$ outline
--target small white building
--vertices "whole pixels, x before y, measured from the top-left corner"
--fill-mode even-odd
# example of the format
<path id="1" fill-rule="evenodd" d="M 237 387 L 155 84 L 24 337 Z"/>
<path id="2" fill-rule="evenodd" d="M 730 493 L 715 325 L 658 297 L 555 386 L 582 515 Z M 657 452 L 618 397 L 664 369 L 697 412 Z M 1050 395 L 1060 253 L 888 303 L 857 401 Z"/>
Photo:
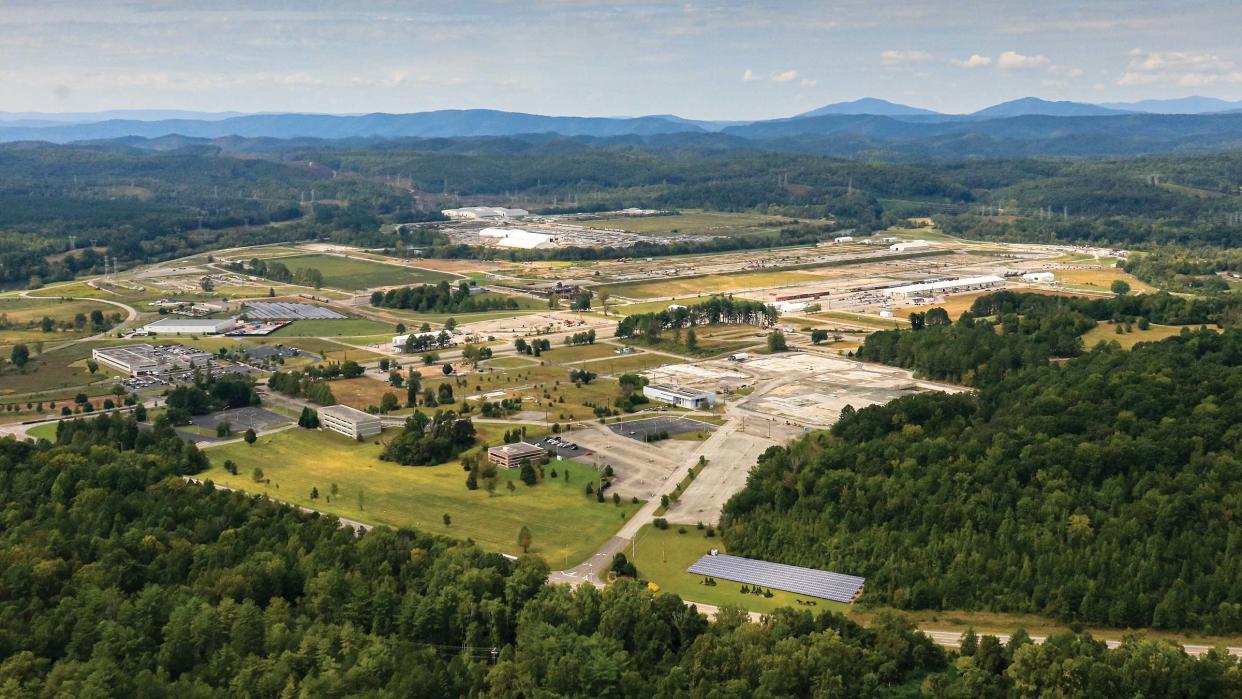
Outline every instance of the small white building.
<path id="1" fill-rule="evenodd" d="M 810 302 L 804 301 L 782 301 L 774 304 L 778 311 L 783 314 L 790 313 L 795 313 L 803 311 L 810 305 Z"/>
<path id="2" fill-rule="evenodd" d="M 889 246 L 889 251 L 899 252 L 925 250 L 932 246 L 926 241 L 920 240 L 912 240 L 895 243 Z"/>
<path id="3" fill-rule="evenodd" d="M 556 247 L 551 236 L 515 228 L 493 228 L 489 227 L 479 231 L 478 236 L 484 239 L 494 239 L 497 247 L 521 249 L 544 249 Z"/>
<path id="4" fill-rule="evenodd" d="M 1021 276 L 1022 280 L 1029 283 L 1049 283 L 1055 281 L 1055 276 L 1053 272 L 1030 272 L 1026 273 Z"/>
<path id="5" fill-rule="evenodd" d="M 377 435 L 382 431 L 382 425 L 379 417 L 344 405 L 333 405 L 320 408 L 317 410 L 321 425 L 325 428 L 354 439 L 367 438 Z"/>
<path id="6" fill-rule="evenodd" d="M 521 218 L 528 216 L 529 212 L 523 209 L 499 207 L 477 206 L 442 210 L 441 213 L 452 220 L 505 220 Z"/>
<path id="7" fill-rule="evenodd" d="M 164 318 L 143 327 L 139 332 L 154 335 L 213 335 L 226 333 L 238 327 L 237 318 L 208 319 Z"/>
<path id="8" fill-rule="evenodd" d="M 717 395 L 712 392 L 679 387 L 667 384 L 649 384 L 643 388 L 643 394 L 651 399 L 689 409 L 701 409 L 714 407 L 717 402 Z"/>
<path id="9" fill-rule="evenodd" d="M 854 240 L 853 236 L 840 236 L 834 238 L 834 243 L 846 243 L 853 242 Z"/>

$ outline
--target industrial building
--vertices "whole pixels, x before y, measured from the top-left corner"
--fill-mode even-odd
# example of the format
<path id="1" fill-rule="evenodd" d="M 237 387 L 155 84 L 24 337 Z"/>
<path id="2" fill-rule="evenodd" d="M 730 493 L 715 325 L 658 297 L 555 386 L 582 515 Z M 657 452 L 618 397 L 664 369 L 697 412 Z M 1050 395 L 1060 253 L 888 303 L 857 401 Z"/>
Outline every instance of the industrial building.
<path id="1" fill-rule="evenodd" d="M 92 359 L 100 364 L 132 377 L 143 376 L 157 376 L 179 371 L 188 371 L 197 368 L 207 368 L 211 366 L 212 355 L 204 351 L 179 345 L 169 345 L 157 347 L 144 343 L 129 345 L 92 349 Z"/>
<path id="2" fill-rule="evenodd" d="M 931 247 L 927 241 L 919 240 L 906 241 L 895 243 L 889 246 L 889 251 L 900 252 L 926 250 Z"/>
<path id="3" fill-rule="evenodd" d="M 236 328 L 238 323 L 236 318 L 206 319 L 163 318 L 141 328 L 138 332 L 153 335 L 214 335 L 226 333 Z"/>
<path id="4" fill-rule="evenodd" d="M 717 395 L 712 392 L 679 387 L 668 384 L 649 384 L 643 388 L 643 394 L 651 399 L 689 409 L 702 409 L 715 407 L 717 401 Z"/>
<path id="5" fill-rule="evenodd" d="M 932 281 L 887 288 L 882 291 L 889 296 L 901 298 L 930 297 L 938 295 L 968 292 L 1001 287 L 1005 287 L 1005 280 L 999 276 L 988 275 L 945 280 Z"/>
<path id="6" fill-rule="evenodd" d="M 547 452 L 542 448 L 523 442 L 492 447 L 488 448 L 488 460 L 499 468 L 511 468 L 520 467 L 523 462 L 539 459 L 545 456 Z"/>
<path id="7" fill-rule="evenodd" d="M 544 249 L 556 247 L 551 236 L 515 228 L 498 228 L 490 227 L 479 230 L 478 235 L 481 239 L 493 239 L 497 247 L 520 249 Z"/>
<path id="8" fill-rule="evenodd" d="M 334 405 L 319 408 L 317 412 L 323 427 L 354 439 L 362 439 L 377 435 L 382 431 L 381 421 L 379 417 L 344 405 Z"/>
<path id="9" fill-rule="evenodd" d="M 310 304 L 282 302 L 250 301 L 245 304 L 246 310 L 245 314 L 247 318 L 265 320 L 329 319 L 344 319 L 348 317 L 327 307 Z"/>
<path id="10" fill-rule="evenodd" d="M 833 243 L 846 243 L 853 242 L 854 240 L 853 236 L 839 236 L 834 238 Z"/>
<path id="11" fill-rule="evenodd" d="M 528 217 L 529 212 L 523 209 L 499 207 L 476 206 L 442 210 L 441 213 L 452 220 L 504 220 Z"/>
<path id="12" fill-rule="evenodd" d="M 1048 283 L 1055 280 L 1055 275 L 1051 272 L 1028 272 L 1021 276 L 1022 280 L 1029 283 Z"/>

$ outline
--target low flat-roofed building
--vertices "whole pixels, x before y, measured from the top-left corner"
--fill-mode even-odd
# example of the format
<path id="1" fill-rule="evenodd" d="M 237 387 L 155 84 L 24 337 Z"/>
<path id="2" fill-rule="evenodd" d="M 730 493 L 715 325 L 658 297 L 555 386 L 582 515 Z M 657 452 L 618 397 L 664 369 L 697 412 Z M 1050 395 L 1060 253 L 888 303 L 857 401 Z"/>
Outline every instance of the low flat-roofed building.
<path id="1" fill-rule="evenodd" d="M 927 241 L 919 240 L 914 240 L 895 243 L 889 246 L 889 250 L 899 252 L 930 249 L 931 245 Z"/>
<path id="2" fill-rule="evenodd" d="M 161 335 L 168 334 L 191 335 L 212 335 L 225 333 L 237 328 L 237 318 L 206 319 L 164 318 L 145 325 L 139 332 L 149 334 Z"/>
<path id="3" fill-rule="evenodd" d="M 992 275 L 965 277 L 956 279 L 931 281 L 888 288 L 883 290 L 885 294 L 895 297 L 932 297 L 937 295 L 982 290 L 1001 287 L 1005 287 L 1005 279 Z"/>
<path id="4" fill-rule="evenodd" d="M 524 461 L 535 461 L 545 456 L 547 452 L 538 446 L 523 442 L 514 443 L 488 448 L 488 460 L 499 468 L 511 468 L 520 467 Z"/>
<path id="5" fill-rule="evenodd" d="M 717 401 L 717 395 L 711 392 L 675 386 L 668 384 L 649 384 L 643 388 L 643 394 L 651 399 L 690 409 L 699 409 L 715 407 Z"/>
<path id="6" fill-rule="evenodd" d="M 160 366 L 155 356 L 155 351 L 152 345 L 143 343 L 123 346 L 96 348 L 91 351 L 93 360 L 101 364 L 131 376 L 157 373 Z"/>
<path id="7" fill-rule="evenodd" d="M 1055 281 L 1055 275 L 1051 272 L 1041 271 L 1039 272 L 1030 272 L 1026 273 L 1021 276 L 1022 280 L 1031 283 L 1045 283 Z"/>
<path id="8" fill-rule="evenodd" d="M 379 417 L 344 405 L 334 405 L 318 408 L 317 412 L 323 427 L 354 439 L 366 438 L 377 435 L 382 431 L 382 425 Z"/>

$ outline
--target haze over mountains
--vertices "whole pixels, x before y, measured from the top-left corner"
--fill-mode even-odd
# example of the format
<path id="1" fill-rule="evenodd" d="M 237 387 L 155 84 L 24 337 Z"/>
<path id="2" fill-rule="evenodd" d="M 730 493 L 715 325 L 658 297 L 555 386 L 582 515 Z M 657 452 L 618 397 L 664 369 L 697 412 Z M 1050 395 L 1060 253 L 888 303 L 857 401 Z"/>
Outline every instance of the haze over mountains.
<path id="1" fill-rule="evenodd" d="M 1098 105 L 1027 97 L 994 105 L 969 114 L 946 114 L 875 98 L 830 104 L 789 118 L 745 122 L 691 120 L 673 115 L 626 117 L 549 116 L 484 109 L 444 110 L 404 114 L 206 113 L 165 110 L 122 110 L 94 113 L 0 113 L 0 142 L 39 141 L 58 143 L 123 140 L 126 145 L 145 149 L 211 144 L 224 149 L 270 150 L 280 147 L 270 142 L 309 139 L 327 141 L 552 136 L 608 140 L 620 143 L 637 140 L 672 146 L 703 145 L 897 159 L 917 157 L 943 159 L 1026 156 L 1093 156 L 1212 150 L 1242 147 L 1242 104 L 1202 97 Z"/>

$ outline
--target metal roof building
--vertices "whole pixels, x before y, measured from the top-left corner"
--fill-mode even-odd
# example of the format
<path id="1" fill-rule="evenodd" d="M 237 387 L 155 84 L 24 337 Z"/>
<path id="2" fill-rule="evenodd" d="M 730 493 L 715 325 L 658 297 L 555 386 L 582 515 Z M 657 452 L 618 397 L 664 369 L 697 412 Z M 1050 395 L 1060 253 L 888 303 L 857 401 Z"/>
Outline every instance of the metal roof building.
<path id="1" fill-rule="evenodd" d="M 681 407 L 691 409 L 710 408 L 715 406 L 717 401 L 717 395 L 711 392 L 675 386 L 668 384 L 650 384 L 643 387 L 643 394 L 649 398 Z"/>
<path id="2" fill-rule="evenodd" d="M 138 332 L 150 334 L 212 335 L 225 333 L 237 327 L 237 318 L 209 319 L 196 319 L 174 318 L 162 318 L 145 326 Z"/>
<path id="3" fill-rule="evenodd" d="M 702 557 L 688 568 L 688 572 L 747 584 L 776 589 L 807 596 L 847 603 L 853 602 L 861 592 L 866 578 L 808 568 L 763 561 L 725 554 L 710 554 Z"/>
<path id="4" fill-rule="evenodd" d="M 957 279 L 932 281 L 887 288 L 881 291 L 889 296 L 910 297 L 919 297 L 986 289 L 1005 286 L 1005 279 L 992 275 L 965 277 Z"/>

